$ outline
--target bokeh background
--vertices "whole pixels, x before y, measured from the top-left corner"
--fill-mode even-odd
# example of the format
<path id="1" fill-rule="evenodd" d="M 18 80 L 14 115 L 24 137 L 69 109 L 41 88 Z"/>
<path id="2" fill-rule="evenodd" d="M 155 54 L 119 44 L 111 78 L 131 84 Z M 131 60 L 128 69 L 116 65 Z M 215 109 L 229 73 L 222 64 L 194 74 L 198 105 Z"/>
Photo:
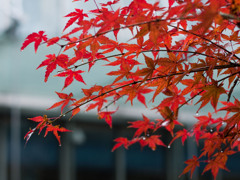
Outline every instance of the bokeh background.
<path id="1" fill-rule="evenodd" d="M 114 117 L 113 130 L 103 121 L 98 119 L 94 112 L 82 113 L 70 121 L 63 119 L 61 123 L 74 132 L 61 134 L 62 145 L 60 148 L 56 139 L 51 133 L 45 138 L 41 135 L 34 134 L 26 146 L 23 138 L 30 127 L 34 128 L 35 123 L 28 121 L 27 118 L 45 114 L 52 117 L 57 116 L 61 110 L 46 111 L 52 104 L 58 101 L 55 91 L 60 92 L 63 86 L 63 80 L 56 78 L 50 77 L 48 82 L 44 84 L 44 68 L 36 70 L 37 66 L 45 59 L 45 55 L 56 52 L 55 47 L 47 48 L 41 46 L 36 55 L 31 45 L 22 52 L 20 52 L 21 45 L 28 34 L 42 30 L 46 31 L 49 37 L 60 36 L 67 20 L 62 17 L 75 8 L 90 8 L 79 2 L 73 3 L 69 0 L 0 0 L 0 90 L 0 180 L 119 180 L 166 180 L 189 179 L 188 175 L 178 178 L 185 166 L 183 161 L 201 152 L 193 140 L 186 141 L 184 148 L 178 140 L 169 148 L 160 147 L 155 151 L 135 145 L 126 150 L 121 147 L 114 152 L 110 152 L 114 144 L 113 139 L 120 136 L 132 137 L 134 133 L 131 129 L 126 129 L 127 121 L 140 120 L 143 114 L 153 119 L 158 117 L 143 106 L 137 104 L 130 110 L 126 104 Z M 238 154 L 231 157 L 227 166 L 232 173 L 220 172 L 217 180 L 239 180 L 240 158 Z M 85 78 L 90 85 L 95 83 L 96 77 L 99 84 L 104 84 L 111 81 L 103 76 L 96 70 Z M 190 128 L 194 121 L 195 112 L 185 108 L 180 117 L 181 121 Z M 82 85 L 76 83 L 72 87 L 68 87 L 64 93 L 74 92 L 80 98 Z M 194 180 L 212 179 L 210 172 L 201 177 L 202 166 L 193 175 Z M 169 144 L 170 138 L 166 131 L 162 130 L 163 141 Z M 127 33 L 120 34 L 120 39 L 127 39 Z"/>

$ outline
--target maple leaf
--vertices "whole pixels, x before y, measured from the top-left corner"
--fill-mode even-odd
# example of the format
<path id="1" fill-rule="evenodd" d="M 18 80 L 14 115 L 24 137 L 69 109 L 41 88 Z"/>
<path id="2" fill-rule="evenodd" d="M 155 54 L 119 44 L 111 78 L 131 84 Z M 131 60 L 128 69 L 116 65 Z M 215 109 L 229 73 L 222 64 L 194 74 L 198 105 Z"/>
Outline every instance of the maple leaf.
<path id="1" fill-rule="evenodd" d="M 40 131 L 39 132 L 38 134 L 40 134 L 43 128 L 45 128 L 48 122 L 49 122 L 49 117 L 48 119 L 47 115 L 43 115 L 45 116 L 39 116 L 31 118 L 27 118 L 32 121 L 39 122 L 37 126 L 36 125 L 35 129 Z"/>
<path id="2" fill-rule="evenodd" d="M 121 137 L 117 138 L 114 140 L 116 143 L 112 149 L 112 153 L 114 151 L 121 146 L 124 146 L 124 148 L 128 149 L 129 144 L 129 140 L 126 138 Z"/>
<path id="3" fill-rule="evenodd" d="M 211 101 L 211 105 L 216 109 L 218 102 L 218 100 L 221 94 L 226 93 L 225 89 L 221 86 L 224 84 L 217 85 L 215 81 L 213 84 L 209 85 L 206 86 L 202 88 L 204 91 L 201 98 L 199 100 L 196 104 L 202 101 L 202 103 L 199 108 L 198 110 L 199 110 L 203 107 L 210 101 Z"/>
<path id="4" fill-rule="evenodd" d="M 97 107 L 97 110 L 100 111 L 104 103 L 109 102 L 104 98 L 106 97 L 100 97 L 96 99 L 93 100 L 97 103 L 95 103 L 89 104 L 87 107 L 86 111 L 92 110 L 93 109 Z M 95 95 L 94 97 L 96 97 Z"/>
<path id="5" fill-rule="evenodd" d="M 84 13 L 83 14 L 83 10 L 77 9 L 75 9 L 75 11 L 70 13 L 65 16 L 66 17 L 71 17 L 66 24 L 66 26 L 65 26 L 63 31 L 64 31 L 75 22 L 78 21 L 82 21 L 84 17 L 88 17 L 88 15 Z"/>
<path id="6" fill-rule="evenodd" d="M 27 36 L 25 40 L 22 45 L 21 50 L 22 52 L 29 44 L 34 42 L 34 46 L 35 52 L 36 53 L 39 46 L 42 41 L 46 41 L 45 42 L 47 41 L 47 36 L 43 34 L 46 32 L 42 31 L 40 31 L 37 33 L 35 32 Z"/>
<path id="7" fill-rule="evenodd" d="M 157 119 L 158 122 L 156 126 L 158 127 L 159 125 L 159 127 L 164 126 L 166 130 L 170 132 L 173 137 L 174 133 L 173 131 L 176 125 L 184 126 L 180 122 L 175 119 L 177 115 L 172 111 L 171 110 L 168 106 L 163 106 L 165 107 L 158 107 L 158 109 L 157 109 L 164 119 L 165 120 Z"/>
<path id="8" fill-rule="evenodd" d="M 184 143 L 188 136 L 189 138 L 190 134 L 186 129 L 182 129 L 184 130 L 180 130 L 177 132 L 176 133 L 175 137 L 172 139 L 169 145 L 173 144 L 172 143 L 172 142 L 181 137 L 182 145 L 184 145 Z"/>
<path id="9" fill-rule="evenodd" d="M 193 158 L 186 161 L 185 162 L 187 165 L 183 171 L 180 175 L 181 176 L 185 174 L 190 171 L 190 175 L 192 179 L 192 177 L 193 173 L 197 166 L 198 168 L 200 164 L 199 163 L 199 159 L 195 156 L 193 156 Z"/>
<path id="10" fill-rule="evenodd" d="M 154 93 L 152 100 L 152 102 L 154 102 L 157 95 L 159 95 L 165 88 L 166 87 L 168 86 L 168 81 L 164 78 L 160 78 L 162 79 L 157 79 L 151 82 L 152 83 L 148 86 L 151 87 L 158 87 L 154 89 L 156 90 L 153 91 Z"/>
<path id="11" fill-rule="evenodd" d="M 168 0 L 169 8 L 171 8 L 174 3 L 175 0 Z"/>
<path id="12" fill-rule="evenodd" d="M 69 120 L 73 118 L 73 116 L 74 116 L 80 112 L 80 108 L 77 106 L 73 108 L 72 113 L 72 114 Z"/>
<path id="13" fill-rule="evenodd" d="M 185 79 L 181 81 L 182 84 L 186 86 L 187 86 L 184 90 L 183 88 L 182 95 L 186 95 L 186 94 L 190 93 L 190 96 L 193 97 L 199 93 L 199 92 L 203 90 L 200 88 L 204 87 L 204 84 L 203 83 L 193 79 Z"/>
<path id="14" fill-rule="evenodd" d="M 124 66 L 124 64 L 135 65 L 139 65 L 140 63 L 132 58 L 136 57 L 134 56 L 136 55 L 131 55 L 133 56 L 121 57 L 117 57 L 117 60 L 115 61 L 113 61 L 106 65 L 109 66 L 115 66 L 120 65 Z"/>
<path id="15" fill-rule="evenodd" d="M 138 101 L 145 105 L 146 106 L 147 106 L 145 100 L 145 98 L 143 94 L 146 94 L 151 92 L 154 91 L 148 88 L 140 87 L 137 85 L 131 85 L 133 86 L 128 86 L 124 88 L 120 91 L 119 92 L 120 95 L 128 95 L 128 100 L 127 98 L 126 102 L 129 101 L 130 101 L 133 106 L 133 101 L 137 96 Z"/>
<path id="16" fill-rule="evenodd" d="M 219 111 L 227 111 L 227 114 L 232 113 L 234 113 L 231 116 L 226 118 L 225 121 L 226 123 L 227 121 L 228 127 L 234 126 L 238 124 L 239 124 L 240 118 L 240 102 L 236 97 L 234 102 L 223 102 L 221 103 L 225 105 L 225 107 L 220 108 Z"/>
<path id="17" fill-rule="evenodd" d="M 81 75 L 79 74 L 85 72 L 81 70 L 73 71 L 70 69 L 67 70 L 56 75 L 56 76 L 61 77 L 66 77 L 63 89 L 69 86 L 73 81 L 75 78 L 78 81 L 83 83 L 86 84 L 83 79 Z"/>
<path id="18" fill-rule="evenodd" d="M 59 54 L 61 55 L 57 56 L 54 54 L 53 54 L 46 55 L 47 59 L 42 62 L 37 68 L 37 69 L 43 67 L 43 66 L 47 66 L 45 74 L 45 78 L 44 80 L 46 83 L 48 79 L 50 74 L 57 68 L 57 65 L 63 68 L 67 68 L 67 63 L 69 58 L 68 56 L 64 54 Z"/>
<path id="19" fill-rule="evenodd" d="M 167 93 L 169 93 L 169 90 L 171 94 L 170 97 L 164 99 L 159 106 L 162 107 L 169 107 L 176 115 L 177 113 L 177 112 L 179 105 L 184 104 L 186 102 L 185 97 L 180 94 L 181 92 L 181 90 L 177 90 L 179 89 L 175 86 L 174 87 L 172 90 L 167 89 Z M 164 93 L 166 94 L 166 90 Z"/>
<path id="20" fill-rule="evenodd" d="M 153 71 L 154 73 L 156 62 L 155 64 L 154 60 L 144 55 L 146 66 L 147 64 L 147 68 L 144 68 L 140 70 L 137 70 L 134 74 L 134 75 L 139 76 L 145 76 L 143 82 L 149 78 L 152 77 Z"/>
<path id="21" fill-rule="evenodd" d="M 232 145 L 233 150 L 236 146 L 239 152 L 240 150 L 240 139 L 238 138 L 237 138 Z"/>
<path id="22" fill-rule="evenodd" d="M 48 40 L 47 41 L 47 46 L 50 46 L 55 44 L 61 39 L 59 37 L 55 37 L 53 38 L 52 38 Z"/>
<path id="23" fill-rule="evenodd" d="M 104 112 L 99 112 L 98 114 L 100 119 L 105 119 L 106 123 L 110 126 L 111 129 L 112 127 L 112 114 L 116 112 L 117 111 L 108 111 Z"/>
<path id="24" fill-rule="evenodd" d="M 43 116 L 37 116 L 32 118 L 27 118 L 30 120 L 36 122 L 41 122 L 45 119 L 44 118 Z"/>
<path id="25" fill-rule="evenodd" d="M 151 122 L 150 119 L 149 120 L 146 116 L 142 115 L 143 116 L 143 120 L 136 121 L 132 122 L 128 122 L 132 125 L 128 126 L 130 128 L 136 128 L 137 130 L 134 135 L 134 137 L 137 137 L 140 136 L 143 132 L 146 136 L 149 130 L 153 130 L 154 128 L 154 122 Z"/>
<path id="26" fill-rule="evenodd" d="M 235 153 L 234 151 L 229 150 L 225 150 L 225 151 L 217 153 L 213 156 L 215 156 L 214 159 L 209 160 L 207 165 L 205 167 L 202 173 L 203 175 L 206 171 L 211 170 L 211 172 L 214 178 L 214 180 L 216 180 L 216 179 L 219 169 L 223 169 L 227 171 L 229 171 L 226 166 L 227 158 L 228 160 L 228 155 L 231 155 Z"/>
<path id="27" fill-rule="evenodd" d="M 112 149 L 112 152 L 116 150 L 118 148 L 122 146 L 126 149 L 128 149 L 128 147 L 135 143 L 140 141 L 141 138 L 134 138 L 131 140 L 127 140 L 129 139 L 122 137 L 118 137 L 120 138 L 117 138 L 114 140 L 116 143 Z"/>
<path id="28" fill-rule="evenodd" d="M 63 127 L 61 127 L 58 125 L 54 126 L 50 124 L 48 125 L 47 126 L 44 136 L 45 137 L 47 136 L 48 132 L 53 132 L 54 136 L 55 136 L 59 143 L 59 146 L 61 146 L 61 142 L 60 137 L 58 133 L 59 132 L 71 132 L 71 130 L 69 130 Z"/>
<path id="29" fill-rule="evenodd" d="M 38 132 L 39 135 L 44 127 L 45 128 L 48 122 L 49 122 L 49 118 L 47 118 L 47 115 L 43 115 L 45 116 L 38 116 L 31 118 L 27 118 L 30 120 L 36 122 L 38 122 L 38 125 L 34 128 L 29 130 L 24 137 L 25 140 L 26 138 L 25 146 L 33 134 L 36 130 L 39 130 L 39 134 Z"/>
<path id="30" fill-rule="evenodd" d="M 71 101 L 73 101 L 77 100 L 72 98 L 73 94 L 71 93 L 68 95 L 64 93 L 62 93 L 56 92 L 56 93 L 59 97 L 60 99 L 64 99 L 63 100 L 53 104 L 50 108 L 46 109 L 49 110 L 55 108 L 61 105 L 62 105 L 61 108 L 61 113 L 62 113 L 65 106 Z"/>
<path id="31" fill-rule="evenodd" d="M 156 145 L 158 145 L 166 147 L 166 145 L 159 139 L 160 137 L 160 135 L 150 135 L 152 136 L 141 138 L 139 141 L 140 145 L 143 147 L 148 145 L 154 152 L 156 149 Z"/>
<path id="32" fill-rule="evenodd" d="M 118 15 L 120 14 L 120 9 L 118 9 L 115 11 L 108 11 L 108 9 L 103 7 L 101 10 L 101 16 L 98 18 L 100 18 L 102 22 L 101 22 L 97 25 L 101 27 L 100 28 L 96 34 L 100 34 L 104 32 L 104 31 L 108 31 L 109 29 L 113 28 L 113 33 L 116 39 L 117 39 L 117 35 L 119 31 L 120 25 L 121 24 L 122 24 L 123 17 Z"/>
<path id="33" fill-rule="evenodd" d="M 124 78 L 125 76 L 127 79 L 132 77 L 132 73 L 130 72 L 133 67 L 133 66 L 126 63 L 122 63 L 124 64 L 121 64 L 120 69 L 116 71 L 112 71 L 108 73 L 107 74 L 107 75 L 114 76 L 119 76 L 114 80 L 113 84 L 114 83 Z"/>
<path id="34" fill-rule="evenodd" d="M 111 1 L 110 1 L 106 3 L 100 3 L 103 7 L 106 6 L 110 6 L 119 2 L 119 0 L 113 0 Z"/>
<path id="35" fill-rule="evenodd" d="M 222 121 L 222 118 L 213 119 L 215 118 L 213 118 L 211 113 L 209 111 L 208 116 L 198 116 L 194 117 L 199 120 L 198 121 L 194 126 L 197 128 L 200 128 L 205 129 L 210 125 L 211 125 L 220 121 Z"/>

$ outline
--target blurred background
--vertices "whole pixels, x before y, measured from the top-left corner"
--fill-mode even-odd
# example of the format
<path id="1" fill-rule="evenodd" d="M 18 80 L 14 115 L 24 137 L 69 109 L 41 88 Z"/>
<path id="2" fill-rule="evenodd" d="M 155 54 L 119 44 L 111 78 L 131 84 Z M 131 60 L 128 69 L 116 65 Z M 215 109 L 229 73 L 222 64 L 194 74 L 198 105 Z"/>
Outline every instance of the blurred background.
<path id="1" fill-rule="evenodd" d="M 185 166 L 184 161 L 199 153 L 199 149 L 192 139 L 188 140 L 183 148 L 180 141 L 176 141 L 171 147 L 165 148 L 159 146 L 155 152 L 147 148 L 142 149 L 137 145 L 132 146 L 127 150 L 120 148 L 113 152 L 111 150 L 114 144 L 113 139 L 120 136 L 127 137 L 132 137 L 134 132 L 126 128 L 127 122 L 142 119 L 141 113 L 152 119 L 158 117 L 143 106 L 137 105 L 131 110 L 127 107 L 121 108 L 114 118 L 113 129 L 110 129 L 103 120 L 99 120 L 94 113 L 81 113 L 70 122 L 66 119 L 60 122 L 73 131 L 72 133 L 65 133 L 61 134 L 62 145 L 60 148 L 56 139 L 50 132 L 45 139 L 41 133 L 39 136 L 35 133 L 31 138 L 25 147 L 24 136 L 31 126 L 33 129 L 36 124 L 27 120 L 27 118 L 36 116 L 46 114 L 50 117 L 59 116 L 60 110 L 46 112 L 46 109 L 59 100 L 54 91 L 60 92 L 63 86 L 63 81 L 56 78 L 49 78 L 48 82 L 44 84 L 44 68 L 36 71 L 36 68 L 45 57 L 46 55 L 55 51 L 54 47 L 48 48 L 40 47 L 36 55 L 32 46 L 28 46 L 23 52 L 20 52 L 21 45 L 28 34 L 42 30 L 46 31 L 49 37 L 61 35 L 64 26 L 67 20 L 62 17 L 75 8 L 84 8 L 81 3 L 73 3 L 69 0 L 0 0 L 0 78 L 0 172 L 0 180 L 118 180 L 166 180 L 189 179 L 189 175 L 178 178 Z M 227 166 L 232 173 L 220 172 L 218 176 L 218 180 L 230 180 L 239 179 L 240 161 L 240 156 L 237 154 L 231 157 Z M 187 126 L 192 127 L 194 112 L 185 110 L 180 117 L 181 121 Z M 210 172 L 201 177 L 202 166 L 193 176 L 193 180 L 211 179 Z M 100 76 L 101 80 L 99 84 L 108 82 L 101 77 L 96 70 L 93 75 L 87 77 L 90 81 Z M 161 131 L 164 143 L 170 143 L 170 137 L 165 131 Z M 73 91 L 80 94 L 80 86 L 76 85 L 68 89 L 67 93 Z"/>

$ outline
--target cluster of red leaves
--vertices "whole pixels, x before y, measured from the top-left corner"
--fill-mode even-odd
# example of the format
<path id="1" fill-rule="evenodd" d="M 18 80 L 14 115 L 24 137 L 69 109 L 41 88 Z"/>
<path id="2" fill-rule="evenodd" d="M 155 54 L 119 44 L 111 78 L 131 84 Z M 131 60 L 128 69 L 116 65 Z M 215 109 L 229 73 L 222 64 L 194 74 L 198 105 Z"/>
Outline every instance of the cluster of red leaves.
<path id="1" fill-rule="evenodd" d="M 26 143 L 27 143 L 34 132 L 38 130 L 39 131 L 38 134 L 40 134 L 43 129 L 46 128 L 45 131 L 44 137 L 46 137 L 48 133 L 49 132 L 53 132 L 54 136 L 55 136 L 59 143 L 59 146 L 61 146 L 61 142 L 60 137 L 58 133 L 59 132 L 69 132 L 71 131 L 67 129 L 58 125 L 54 125 L 52 124 L 53 122 L 50 118 L 46 117 L 48 116 L 46 115 L 42 116 L 38 116 L 33 118 L 29 118 L 29 120 L 33 121 L 38 123 L 38 124 L 34 129 L 30 129 L 25 136 L 24 139 L 26 139 Z"/>
<path id="2" fill-rule="evenodd" d="M 54 104 L 50 109 L 61 106 L 61 115 L 51 121 L 46 116 L 29 119 L 38 122 L 37 127 L 29 131 L 26 136 L 27 142 L 34 131 L 46 128 L 46 133 L 52 131 L 60 143 L 58 132 L 68 131 L 51 124 L 71 112 L 73 116 L 80 112 L 80 107 L 86 107 L 86 111 L 96 109 L 100 119 L 105 119 L 108 125 L 112 128 L 112 115 L 119 109 L 108 111 L 109 105 L 116 104 L 120 98 L 124 98 L 133 105 L 138 101 L 146 107 L 151 105 L 153 111 L 157 111 L 160 118 L 152 121 L 143 115 L 143 120 L 131 122 L 129 127 L 137 130 L 132 139 L 121 137 L 115 139 L 116 143 L 112 151 L 123 145 L 127 149 L 131 144 L 139 143 L 143 147 L 147 146 L 154 150 L 159 146 L 166 146 L 158 133 L 160 128 L 166 129 L 173 137 L 169 145 L 180 137 L 183 145 L 187 137 L 195 137 L 197 143 L 203 142 L 202 153 L 198 156 L 194 155 L 192 159 L 186 161 L 187 165 L 182 174 L 190 172 L 191 176 L 200 163 L 205 164 L 204 172 L 210 170 L 215 179 L 220 168 L 227 170 L 226 164 L 228 156 L 240 150 L 239 132 L 240 102 L 236 97 L 234 102 L 230 101 L 234 91 L 239 82 L 240 65 L 239 48 L 240 41 L 238 27 L 240 10 L 238 0 L 168 0 L 168 6 L 164 7 L 158 2 L 149 2 L 145 0 L 132 0 L 121 7 L 118 0 L 101 3 L 94 1 L 95 5 L 90 11 L 86 12 L 81 9 L 76 9 L 65 17 L 69 18 L 64 30 L 72 28 L 69 32 L 65 33 L 60 37 L 47 38 L 43 31 L 30 34 L 23 43 L 21 50 L 33 42 L 35 51 L 36 52 L 40 44 L 60 46 L 58 54 L 49 54 L 38 68 L 46 66 L 45 83 L 54 71 L 58 68 L 56 76 L 65 78 L 64 91 L 75 80 L 85 85 L 89 85 L 87 79 L 83 79 L 82 75 L 92 71 L 93 67 L 99 68 L 98 72 L 112 77 L 112 83 L 105 85 L 98 84 L 90 87 L 85 86 L 82 90 L 83 96 L 79 99 L 74 99 L 72 94 L 57 93 L 61 101 Z M 179 121 L 178 116 L 180 108 L 193 104 L 198 105 L 196 112 L 200 111 L 206 106 L 211 106 L 214 113 L 209 112 L 208 116 L 196 116 L 197 122 L 191 129 L 185 129 Z M 129 41 L 123 42 L 118 41 L 120 33 L 130 32 Z M 113 67 L 108 71 L 103 70 L 97 65 L 100 60 L 104 65 Z M 213 114 L 223 111 L 227 112 L 225 117 L 213 118 Z M 223 98 L 221 109 L 217 108 L 220 98 Z M 67 105 L 73 108 L 63 113 L 63 110 Z M 180 130 L 175 129 L 176 125 L 181 125 Z M 88 64 L 88 72 L 83 68 Z M 146 95 L 151 100 L 146 102 Z M 83 3 L 91 3 L 86 0 Z"/>

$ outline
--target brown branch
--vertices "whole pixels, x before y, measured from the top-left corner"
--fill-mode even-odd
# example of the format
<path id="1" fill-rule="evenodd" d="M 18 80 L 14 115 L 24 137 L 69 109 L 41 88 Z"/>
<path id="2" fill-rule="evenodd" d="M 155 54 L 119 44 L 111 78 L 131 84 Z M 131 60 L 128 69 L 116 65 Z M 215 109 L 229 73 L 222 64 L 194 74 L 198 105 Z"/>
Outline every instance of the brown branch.
<path id="1" fill-rule="evenodd" d="M 89 39 L 94 38 L 98 36 L 106 34 L 110 32 L 112 32 L 118 30 L 124 29 L 136 26 L 138 26 L 150 23 L 164 21 L 184 20 L 188 19 L 192 19 L 195 17 L 186 17 L 184 18 L 177 18 L 161 19 L 155 19 L 148 21 L 141 22 L 128 25 L 124 26 L 125 27 L 114 28 L 110 30 L 105 31 L 100 33 L 98 33 L 94 35 L 84 38 L 81 39 L 73 42 L 71 42 L 67 44 L 63 44 L 62 46 L 65 46 L 77 43 L 88 40 Z"/>
<path id="2" fill-rule="evenodd" d="M 168 50 L 170 49 L 166 50 L 162 49 L 163 50 L 145 50 L 138 53 L 154 52 L 158 52 L 156 51 L 163 52 L 172 52 L 189 53 L 196 54 L 211 58 L 217 59 L 224 62 L 234 65 L 235 65 L 235 67 L 239 66 L 239 64 L 227 61 L 227 60 L 221 58 L 217 58 L 213 56 L 197 52 L 198 51 L 192 51 L 176 50 Z M 105 58 L 100 58 L 90 61 L 83 63 L 79 65 L 74 65 L 74 66 L 69 68 L 69 69 L 73 69 L 86 65 L 90 63 L 96 62 L 100 60 L 108 59 L 109 58 L 116 57 L 127 54 L 125 53 L 118 53 L 120 54 L 116 54 L 104 57 Z M 61 71 L 57 71 L 60 72 L 65 71 L 63 70 Z M 135 53 L 134 51 L 133 53 Z"/>
<path id="3" fill-rule="evenodd" d="M 233 91 L 236 86 L 238 81 L 239 81 L 239 77 L 237 77 L 234 82 L 233 85 L 230 90 L 228 96 L 227 102 L 229 102 Z"/>
<path id="4" fill-rule="evenodd" d="M 71 109 L 60 115 L 60 116 L 53 120 L 54 121 L 55 121 L 66 115 L 71 112 L 75 109 L 80 107 L 96 99 L 112 92 L 125 87 L 135 84 L 143 82 L 143 80 L 138 80 L 140 81 L 136 81 L 120 86 L 119 86 L 103 93 L 80 104 Z M 170 77 L 179 75 L 186 74 L 185 70 L 184 72 L 179 72 L 166 75 L 162 75 L 150 78 L 145 81 L 150 81 L 156 79 L 167 77 Z M 210 67 L 211 66 L 204 66 L 206 67 L 195 68 L 188 72 L 188 74 L 192 73 L 197 72 L 207 71 Z M 228 68 L 235 67 L 235 65 L 228 64 L 230 65 L 224 65 L 216 66 L 212 69 L 223 69 Z M 234 75 L 240 73 L 238 72 L 236 73 L 234 73 L 228 76 L 223 78 L 220 80 L 218 81 L 222 81 Z M 239 64 L 238 66 L 240 66 Z"/>
<path id="5" fill-rule="evenodd" d="M 188 99 L 185 103 L 181 104 L 178 108 L 178 110 L 185 105 L 190 101 L 192 100 L 197 96 L 201 94 L 204 90 L 201 91 L 192 97 Z M 240 73 L 240 71 L 232 74 L 230 74 L 230 75 L 223 78 L 217 81 L 218 82 L 224 81 L 226 79 L 230 77 Z M 229 101 L 229 100 L 230 99 L 226 100 Z"/>
<path id="6" fill-rule="evenodd" d="M 229 54 L 231 54 L 232 56 L 232 53 L 234 57 L 238 59 L 239 61 L 240 59 L 240 58 L 231 52 L 227 50 L 227 49 L 220 45 L 219 45 L 212 41 L 202 36 L 191 31 L 186 30 L 180 27 L 179 27 L 172 25 L 167 25 L 174 28 L 179 29 L 187 33 L 189 33 L 202 39 L 208 42 L 209 42 L 219 48 L 223 50 Z"/>
<path id="7" fill-rule="evenodd" d="M 219 14 L 225 19 L 230 20 L 228 19 L 232 20 L 236 20 L 240 21 L 240 18 L 234 15 L 221 12 Z"/>

